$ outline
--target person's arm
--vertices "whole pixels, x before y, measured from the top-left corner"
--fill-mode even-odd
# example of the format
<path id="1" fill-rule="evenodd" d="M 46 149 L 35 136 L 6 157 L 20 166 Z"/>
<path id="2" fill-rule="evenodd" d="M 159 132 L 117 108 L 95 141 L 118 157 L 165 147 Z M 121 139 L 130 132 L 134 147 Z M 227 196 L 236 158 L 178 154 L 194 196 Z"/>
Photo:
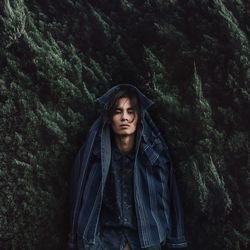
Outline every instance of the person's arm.
<path id="1" fill-rule="evenodd" d="M 184 229 L 184 223 L 183 212 L 179 194 L 175 176 L 174 169 L 172 165 L 170 157 L 169 158 L 169 179 L 168 183 L 169 203 L 169 215 L 170 231 L 167 236 L 166 241 L 166 245 L 168 249 L 179 248 L 186 248 L 187 246 Z"/>
<path id="2" fill-rule="evenodd" d="M 82 158 L 84 153 L 85 145 L 86 144 L 83 144 L 78 153 L 75 159 L 73 166 L 71 170 L 70 181 L 70 191 L 69 200 L 70 220 L 70 232 L 68 235 L 68 249 L 71 250 L 76 250 L 77 248 L 76 235 L 75 229 L 73 224 L 75 209 L 77 196 L 79 191 L 78 188 L 78 180 L 79 180 L 82 163 Z"/>

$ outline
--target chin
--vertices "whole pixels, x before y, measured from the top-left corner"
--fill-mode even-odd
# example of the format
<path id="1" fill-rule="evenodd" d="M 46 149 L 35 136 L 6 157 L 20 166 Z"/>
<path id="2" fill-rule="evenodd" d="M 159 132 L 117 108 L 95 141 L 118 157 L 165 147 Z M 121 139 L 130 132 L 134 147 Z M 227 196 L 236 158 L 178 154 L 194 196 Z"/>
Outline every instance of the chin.
<path id="1" fill-rule="evenodd" d="M 124 133 L 123 131 L 116 134 L 120 135 L 132 135 L 134 133 L 125 132 Z"/>
<path id="2" fill-rule="evenodd" d="M 135 133 L 135 131 L 115 131 L 114 130 L 115 134 L 120 135 L 131 135 Z"/>

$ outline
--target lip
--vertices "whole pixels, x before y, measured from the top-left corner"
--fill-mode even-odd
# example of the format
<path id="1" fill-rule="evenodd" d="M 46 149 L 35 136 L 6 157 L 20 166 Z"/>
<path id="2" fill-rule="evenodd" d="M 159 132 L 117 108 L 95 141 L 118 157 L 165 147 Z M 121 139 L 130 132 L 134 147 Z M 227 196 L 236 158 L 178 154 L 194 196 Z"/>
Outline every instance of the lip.
<path id="1" fill-rule="evenodd" d="M 123 124 L 121 125 L 120 126 L 120 127 L 125 128 L 129 127 L 129 125 L 127 124 Z"/>

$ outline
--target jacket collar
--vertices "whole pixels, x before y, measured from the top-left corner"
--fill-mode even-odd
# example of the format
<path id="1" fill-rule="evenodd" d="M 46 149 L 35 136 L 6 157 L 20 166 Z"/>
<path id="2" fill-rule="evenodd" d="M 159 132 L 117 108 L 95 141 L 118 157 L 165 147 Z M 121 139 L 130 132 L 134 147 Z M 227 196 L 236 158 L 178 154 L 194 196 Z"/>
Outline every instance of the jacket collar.
<path id="1" fill-rule="evenodd" d="M 142 122 L 140 127 L 138 127 L 137 135 L 136 140 L 136 148 L 140 147 L 142 151 L 146 155 L 151 165 L 153 165 L 165 147 L 167 150 L 167 146 L 158 129 L 155 125 L 150 116 L 147 110 L 153 103 L 150 99 L 145 96 L 141 91 L 134 86 L 130 84 L 120 84 L 115 86 L 110 89 L 103 95 L 97 99 L 104 107 L 108 104 L 109 100 L 114 92 L 118 91 L 124 87 L 129 87 L 134 89 L 137 93 L 141 103 L 142 117 Z M 101 158 L 101 149 L 100 145 L 95 145 L 93 153 Z M 110 127 L 106 122 L 102 120 L 102 127 Z M 103 135 L 105 134 L 101 133 L 99 141 L 104 141 Z M 106 141 L 109 140 L 110 145 L 111 143 L 109 135 L 107 139 L 106 137 Z M 143 140 L 140 139 L 142 136 Z"/>

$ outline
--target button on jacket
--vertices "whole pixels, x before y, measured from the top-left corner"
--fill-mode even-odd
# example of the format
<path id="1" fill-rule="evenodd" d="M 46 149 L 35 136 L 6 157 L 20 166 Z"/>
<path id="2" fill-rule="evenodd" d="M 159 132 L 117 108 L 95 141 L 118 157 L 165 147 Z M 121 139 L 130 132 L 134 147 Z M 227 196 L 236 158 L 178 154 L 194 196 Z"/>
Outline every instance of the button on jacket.
<path id="1" fill-rule="evenodd" d="M 136 88 L 132 85 L 126 85 L 136 90 L 139 96 L 142 110 L 142 120 L 136 135 L 136 144 L 134 166 L 134 191 L 135 210 L 141 249 L 159 245 L 165 241 L 168 247 L 176 248 L 187 247 L 184 231 L 183 213 L 177 187 L 174 173 L 174 169 L 171 163 L 166 143 L 146 110 L 153 102 L 146 97 Z M 70 213 L 70 230 L 68 246 L 76 250 L 77 244 L 86 247 L 95 243 L 99 224 L 104 191 L 105 186 L 111 161 L 111 150 L 110 127 L 101 115 L 92 126 L 84 144 L 79 151 L 75 161 L 71 176 Z M 109 90 L 106 94 L 99 98 L 99 102 L 106 105 L 112 93 L 125 85 L 118 85 Z"/>

